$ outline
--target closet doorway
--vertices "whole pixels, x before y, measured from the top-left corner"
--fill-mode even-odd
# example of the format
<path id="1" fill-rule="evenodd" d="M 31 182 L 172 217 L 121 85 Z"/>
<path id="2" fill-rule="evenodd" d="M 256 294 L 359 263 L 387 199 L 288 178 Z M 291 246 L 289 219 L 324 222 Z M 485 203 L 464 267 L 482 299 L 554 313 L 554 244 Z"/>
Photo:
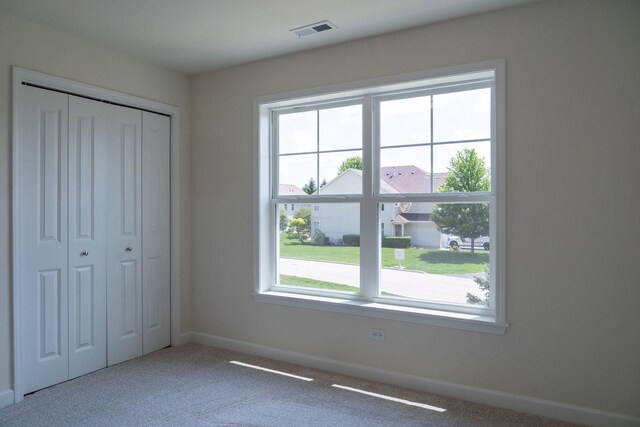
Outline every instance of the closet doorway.
<path id="1" fill-rule="evenodd" d="M 14 381 L 15 401 L 21 401 L 24 394 L 142 355 L 179 342 L 179 110 L 174 107 L 14 67 L 13 185 L 14 339 Z"/>

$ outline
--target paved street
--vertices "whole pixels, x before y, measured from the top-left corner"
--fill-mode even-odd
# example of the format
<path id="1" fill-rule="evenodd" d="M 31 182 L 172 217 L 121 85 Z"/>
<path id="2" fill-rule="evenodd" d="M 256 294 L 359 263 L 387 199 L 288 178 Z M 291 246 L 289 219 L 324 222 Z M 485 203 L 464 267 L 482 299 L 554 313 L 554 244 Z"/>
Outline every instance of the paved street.
<path id="1" fill-rule="evenodd" d="M 466 303 L 466 293 L 471 293 L 481 297 L 477 284 L 471 278 L 432 274 L 389 268 L 382 269 L 381 291 L 412 298 L 435 300 L 443 302 Z M 359 287 L 359 270 L 358 266 L 347 264 L 311 261 L 286 258 L 280 258 L 280 274 L 295 276 Z"/>

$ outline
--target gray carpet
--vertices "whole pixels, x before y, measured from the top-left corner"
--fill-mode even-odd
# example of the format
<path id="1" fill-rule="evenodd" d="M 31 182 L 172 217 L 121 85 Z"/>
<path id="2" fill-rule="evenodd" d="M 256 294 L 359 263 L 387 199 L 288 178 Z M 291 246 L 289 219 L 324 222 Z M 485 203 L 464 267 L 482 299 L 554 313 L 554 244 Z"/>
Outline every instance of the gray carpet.
<path id="1" fill-rule="evenodd" d="M 191 344 L 178 348 L 168 348 L 140 358 L 107 368 L 26 396 L 24 401 L 0 410 L 0 426 L 289 426 L 385 426 L 567 426 L 572 425 L 549 419 L 353 378 L 271 360 L 199 345 Z M 443 412 L 333 387 L 334 383 L 340 385 L 444 409 Z M 314 381 L 305 381 L 230 363 L 236 361 L 306 377 Z"/>

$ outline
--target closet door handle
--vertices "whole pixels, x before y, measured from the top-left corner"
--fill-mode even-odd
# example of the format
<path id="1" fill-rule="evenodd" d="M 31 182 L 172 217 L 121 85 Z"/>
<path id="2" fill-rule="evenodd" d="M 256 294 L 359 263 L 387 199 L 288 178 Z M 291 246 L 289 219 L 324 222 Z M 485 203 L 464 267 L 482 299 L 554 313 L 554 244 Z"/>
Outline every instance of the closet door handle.
<path id="1" fill-rule="evenodd" d="M 129 246 L 125 248 L 126 252 L 132 252 L 133 248 L 130 246 Z"/>
<path id="2" fill-rule="evenodd" d="M 82 256 L 88 256 L 89 254 L 89 252 L 88 251 L 84 251 L 79 254 Z"/>

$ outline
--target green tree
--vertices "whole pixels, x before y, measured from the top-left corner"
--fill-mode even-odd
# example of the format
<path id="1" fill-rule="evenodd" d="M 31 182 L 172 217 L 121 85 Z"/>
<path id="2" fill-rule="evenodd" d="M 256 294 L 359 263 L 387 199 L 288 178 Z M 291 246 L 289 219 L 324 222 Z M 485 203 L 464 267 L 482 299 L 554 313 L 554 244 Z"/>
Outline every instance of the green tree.
<path id="1" fill-rule="evenodd" d="M 311 209 L 306 207 L 297 210 L 294 214 L 292 219 L 289 222 L 289 234 L 291 237 L 299 239 L 302 243 L 306 239 L 308 239 L 311 231 Z"/>
<path id="2" fill-rule="evenodd" d="M 361 170 L 363 169 L 363 165 L 362 158 L 359 156 L 356 156 L 345 159 L 338 168 L 338 175 L 342 173 L 348 169 L 356 169 Z"/>
<path id="3" fill-rule="evenodd" d="M 289 221 L 287 213 L 284 209 L 280 209 L 279 216 L 279 228 L 281 232 L 283 232 L 287 230 Z"/>
<path id="4" fill-rule="evenodd" d="M 304 242 L 306 236 L 304 232 L 305 226 L 305 221 L 301 218 L 293 218 L 289 221 L 288 236 L 291 238 L 299 239 L 302 242 Z"/>
<path id="5" fill-rule="evenodd" d="M 471 253 L 474 254 L 476 238 L 488 235 L 489 231 L 489 206 L 485 203 L 474 204 L 467 203 L 463 204 L 437 204 L 432 211 L 432 218 L 440 232 L 471 239 Z M 445 181 L 439 188 L 439 192 L 483 192 L 490 191 L 490 172 L 483 159 L 479 157 L 475 149 L 465 149 L 457 153 L 450 163 Z"/>
<path id="6" fill-rule="evenodd" d="M 317 188 L 316 182 L 314 178 L 310 178 L 308 183 L 304 185 L 303 184 L 302 190 L 306 193 L 310 195 L 315 194 L 318 190 L 318 186 Z"/>
<path id="7" fill-rule="evenodd" d="M 299 209 L 294 213 L 293 218 L 301 218 L 304 220 L 310 231 L 311 217 L 311 209 L 308 207 L 304 207 Z"/>

